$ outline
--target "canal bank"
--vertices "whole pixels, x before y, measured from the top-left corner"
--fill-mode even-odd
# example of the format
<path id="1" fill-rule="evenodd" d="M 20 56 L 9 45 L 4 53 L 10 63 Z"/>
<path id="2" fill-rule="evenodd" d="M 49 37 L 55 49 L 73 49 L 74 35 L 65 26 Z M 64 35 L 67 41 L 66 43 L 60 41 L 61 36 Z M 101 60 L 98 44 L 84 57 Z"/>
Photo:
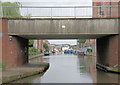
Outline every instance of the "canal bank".
<path id="1" fill-rule="evenodd" d="M 42 52 L 41 54 L 29 56 L 29 60 L 40 57 L 44 56 L 44 54 Z"/>
<path id="2" fill-rule="evenodd" d="M 113 68 L 105 66 L 106 65 L 102 65 L 97 63 L 96 66 L 96 68 L 106 72 L 119 73 L 120 75 L 120 69 L 118 68 L 113 67 Z"/>
<path id="3" fill-rule="evenodd" d="M 17 80 L 23 79 L 34 75 L 41 74 L 45 72 L 46 72 L 46 71 L 49 67 L 49 63 L 43 62 L 30 62 L 30 63 L 23 65 L 19 67 L 9 68 L 4 69 L 0 70 L 2 71 L 2 79 L 1 78 L 0 81 L 1 79 L 3 84 L 4 83 L 5 85 L 5 83 L 9 83 L 13 82 Z M 34 57 L 33 55 L 31 59 L 30 57 L 30 60 L 34 58 Z M 36 59 L 36 56 L 35 57 Z"/>

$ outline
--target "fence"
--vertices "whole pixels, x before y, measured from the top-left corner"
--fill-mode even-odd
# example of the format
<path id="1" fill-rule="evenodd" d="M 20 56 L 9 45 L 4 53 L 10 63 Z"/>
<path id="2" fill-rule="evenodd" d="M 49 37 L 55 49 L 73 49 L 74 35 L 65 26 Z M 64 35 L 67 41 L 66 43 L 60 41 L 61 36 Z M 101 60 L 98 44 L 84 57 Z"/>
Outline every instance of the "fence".
<path id="1" fill-rule="evenodd" d="M 17 18 L 15 17 L 28 18 L 90 18 L 95 17 L 93 18 L 98 17 L 119 17 L 120 15 L 119 16 L 120 11 L 119 10 L 120 6 L 116 5 L 112 6 L 53 6 L 55 7 L 47 6 L 48 7 L 44 6 L 22 6 L 18 7 L 12 6 L 1 6 L 2 16 L 3 17 L 12 17 Z M 17 14 L 15 14 L 11 12 L 15 12 Z"/>

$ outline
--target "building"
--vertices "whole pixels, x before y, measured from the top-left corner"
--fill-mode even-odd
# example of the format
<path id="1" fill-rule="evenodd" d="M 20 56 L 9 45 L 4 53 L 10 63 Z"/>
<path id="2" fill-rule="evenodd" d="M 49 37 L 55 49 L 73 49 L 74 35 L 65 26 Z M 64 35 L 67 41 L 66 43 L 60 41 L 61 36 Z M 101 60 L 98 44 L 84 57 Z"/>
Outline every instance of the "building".
<path id="1" fill-rule="evenodd" d="M 71 48 L 74 50 L 79 50 L 79 45 L 71 45 Z"/>
<path id="2" fill-rule="evenodd" d="M 43 40 L 34 40 L 33 48 L 34 46 L 35 48 L 43 51 L 44 47 L 43 46 Z"/>
<path id="3" fill-rule="evenodd" d="M 69 50 L 70 48 L 70 46 L 68 45 L 62 45 L 62 51 Z"/>
<path id="4" fill-rule="evenodd" d="M 54 44 L 50 44 L 49 46 L 49 50 L 52 51 L 55 49 L 55 45 Z"/>
<path id="5" fill-rule="evenodd" d="M 87 39 L 85 44 L 84 45 L 84 46 L 89 48 L 89 46 L 92 50 L 92 55 L 95 56 L 96 56 L 96 39 Z"/>
<path id="6" fill-rule="evenodd" d="M 116 18 L 120 17 L 120 0 L 93 0 L 92 4 L 93 6 L 93 18 Z"/>
<path id="7" fill-rule="evenodd" d="M 50 44 L 48 40 L 34 40 L 34 42 L 33 46 L 37 49 L 44 51 L 45 51 L 45 48 L 43 47 L 43 43 L 46 43 L 49 47 L 50 45 Z"/>

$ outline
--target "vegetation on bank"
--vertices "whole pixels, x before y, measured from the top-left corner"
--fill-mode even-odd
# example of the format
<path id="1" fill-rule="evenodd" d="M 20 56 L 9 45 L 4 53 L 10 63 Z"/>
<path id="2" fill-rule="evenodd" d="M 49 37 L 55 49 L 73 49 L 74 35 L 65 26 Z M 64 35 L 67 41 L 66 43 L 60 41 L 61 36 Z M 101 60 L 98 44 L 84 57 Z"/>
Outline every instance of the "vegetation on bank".
<path id="1" fill-rule="evenodd" d="M 36 49 L 34 46 L 33 48 L 34 40 L 29 40 L 29 47 L 30 45 L 29 50 L 29 56 L 34 55 L 41 54 L 42 52 L 42 50 Z"/>
<path id="2" fill-rule="evenodd" d="M 29 47 L 29 56 L 34 55 L 41 54 L 42 52 L 42 50 L 39 50 L 33 47 Z"/>
<path id="3" fill-rule="evenodd" d="M 5 68 L 5 64 L 4 66 L 0 61 L 0 68 Z"/>
<path id="4" fill-rule="evenodd" d="M 45 49 L 45 50 L 49 50 L 49 47 L 44 41 L 43 46 Z"/>

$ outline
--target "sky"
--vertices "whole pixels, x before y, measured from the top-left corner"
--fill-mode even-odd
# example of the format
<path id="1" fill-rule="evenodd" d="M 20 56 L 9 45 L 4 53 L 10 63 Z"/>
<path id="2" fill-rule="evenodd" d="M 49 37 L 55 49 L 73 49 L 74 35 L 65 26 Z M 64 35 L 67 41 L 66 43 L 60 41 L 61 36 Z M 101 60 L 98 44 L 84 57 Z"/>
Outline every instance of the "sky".
<path id="1" fill-rule="evenodd" d="M 0 0 L 3 2 L 17 2 L 15 1 L 20 2 L 22 2 L 22 5 L 24 5 L 27 6 L 25 5 L 32 6 L 30 5 L 35 6 L 92 6 L 92 0 Z M 52 44 L 67 44 L 76 45 L 77 44 L 77 40 L 75 39 L 70 39 L 72 40 L 68 39 L 70 40 L 47 40 Z"/>
<path id="2" fill-rule="evenodd" d="M 6 2 L 7 1 L 8 3 L 8 1 L 12 2 L 16 1 L 23 2 L 90 2 L 92 0 L 1 0 L 3 3 L 3 1 Z"/>
<path id="3" fill-rule="evenodd" d="M 16 1 L 21 2 L 65 2 L 63 3 L 68 2 L 77 2 L 75 3 L 82 2 L 92 2 L 92 1 L 96 2 L 100 2 L 101 1 L 106 2 L 111 1 L 112 2 L 116 2 L 120 1 L 120 0 L 0 0 L 3 2 L 9 2 L 7 1 L 12 2 Z"/>
<path id="4" fill-rule="evenodd" d="M 66 5 L 78 6 L 82 5 L 80 6 L 84 5 L 88 5 L 86 6 L 91 5 L 92 5 L 92 0 L 0 0 L 3 2 L 21 2 L 25 5 L 36 5 L 34 6 L 38 5 L 42 5 L 53 6 L 58 5 L 56 6 L 61 5 L 63 6 Z M 36 4 L 36 2 L 37 2 L 37 3 Z"/>
<path id="5" fill-rule="evenodd" d="M 73 45 L 77 45 L 77 40 L 75 39 L 69 39 L 65 40 L 67 39 L 61 40 L 57 39 L 59 40 L 47 40 L 51 43 L 49 44 L 68 44 Z"/>

